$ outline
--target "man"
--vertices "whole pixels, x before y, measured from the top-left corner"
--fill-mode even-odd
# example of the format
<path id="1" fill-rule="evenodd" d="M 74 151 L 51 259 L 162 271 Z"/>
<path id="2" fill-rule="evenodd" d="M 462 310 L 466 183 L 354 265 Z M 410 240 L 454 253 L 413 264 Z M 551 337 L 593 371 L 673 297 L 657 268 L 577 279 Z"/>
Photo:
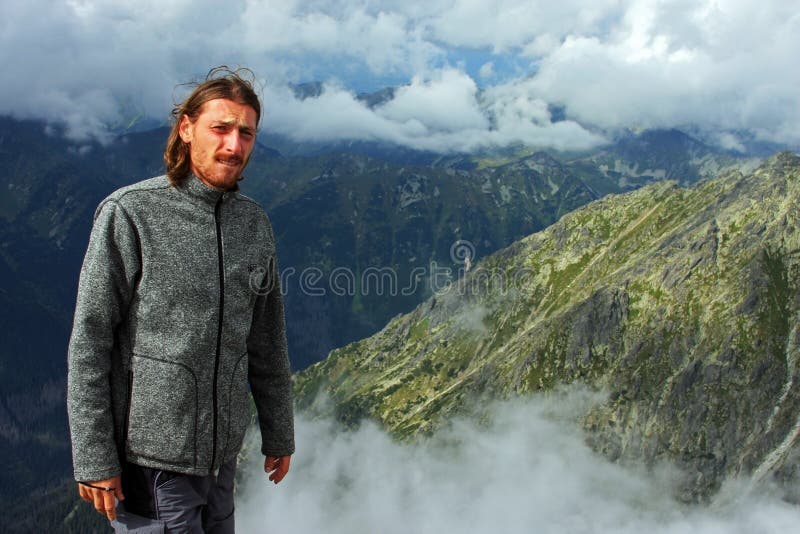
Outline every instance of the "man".
<path id="1" fill-rule="evenodd" d="M 257 411 L 266 471 L 275 484 L 286 476 L 294 446 L 290 371 L 273 233 L 265 212 L 253 201 L 238 192 L 238 184 L 254 145 L 262 108 L 250 82 L 222 66 L 214 70 L 173 113 L 175 120 L 165 151 L 166 175 L 121 188 L 102 201 L 95 212 L 94 223 L 81 273 L 72 334 L 69 347 L 68 402 L 74 469 L 80 496 L 108 518 L 118 532 L 233 532 L 233 480 L 237 457 L 250 417 L 248 383 Z"/>

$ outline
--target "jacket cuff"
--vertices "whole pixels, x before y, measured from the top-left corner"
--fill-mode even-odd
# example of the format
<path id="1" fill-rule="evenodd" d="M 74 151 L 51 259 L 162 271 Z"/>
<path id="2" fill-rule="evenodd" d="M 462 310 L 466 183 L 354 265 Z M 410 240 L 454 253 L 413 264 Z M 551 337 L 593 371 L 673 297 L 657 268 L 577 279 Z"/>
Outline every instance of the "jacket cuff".
<path id="1" fill-rule="evenodd" d="M 288 448 L 268 448 L 262 445 L 261 451 L 264 456 L 271 456 L 276 457 L 287 456 L 291 456 L 295 451 L 294 445 Z"/>
<path id="2" fill-rule="evenodd" d="M 77 482 L 94 482 L 111 478 L 121 474 L 121 470 L 118 468 L 112 468 L 108 469 L 95 471 L 91 470 L 74 470 L 74 477 Z"/>

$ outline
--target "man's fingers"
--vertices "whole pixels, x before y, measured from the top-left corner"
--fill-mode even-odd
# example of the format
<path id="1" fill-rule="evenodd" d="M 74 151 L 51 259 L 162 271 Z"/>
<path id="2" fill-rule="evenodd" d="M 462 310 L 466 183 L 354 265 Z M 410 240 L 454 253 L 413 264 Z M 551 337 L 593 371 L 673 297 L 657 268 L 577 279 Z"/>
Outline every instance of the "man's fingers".
<path id="1" fill-rule="evenodd" d="M 275 469 L 269 476 L 269 480 L 274 482 L 276 484 L 280 482 L 284 477 L 286 473 L 280 469 Z"/>
<path id="2" fill-rule="evenodd" d="M 116 505 L 114 496 L 116 492 L 103 491 L 104 509 L 104 514 L 108 517 L 109 521 L 113 521 L 115 518 L 115 509 Z"/>
<path id="3" fill-rule="evenodd" d="M 78 489 L 79 495 L 81 499 L 89 503 L 92 503 L 92 499 L 91 495 L 87 492 L 88 487 L 87 489 L 83 484 L 78 483 Z"/>
<path id="4" fill-rule="evenodd" d="M 81 498 L 88 502 L 102 515 L 113 521 L 116 516 L 116 503 L 115 499 L 124 500 L 124 496 L 122 490 L 121 477 L 118 475 L 107 479 L 95 481 L 79 483 L 79 494 Z"/>
<path id="5" fill-rule="evenodd" d="M 89 491 L 91 492 L 93 505 L 97 512 L 103 515 L 106 515 L 105 508 L 105 504 L 103 496 L 104 492 L 100 490 L 90 489 Z"/>
<path id="6" fill-rule="evenodd" d="M 88 501 L 92 503 L 97 512 L 108 518 L 109 521 L 113 521 L 116 516 L 115 511 L 116 507 L 115 496 L 115 492 L 106 491 L 101 489 L 86 488 L 86 490 L 92 498 Z"/>
<path id="7" fill-rule="evenodd" d="M 269 458 L 265 464 L 265 468 L 268 464 L 273 469 L 267 469 L 267 472 L 271 472 L 268 479 L 276 484 L 280 482 L 285 477 L 288 472 L 290 463 L 290 456 L 283 456 L 285 457 Z M 272 463 L 268 460 L 273 460 Z"/>

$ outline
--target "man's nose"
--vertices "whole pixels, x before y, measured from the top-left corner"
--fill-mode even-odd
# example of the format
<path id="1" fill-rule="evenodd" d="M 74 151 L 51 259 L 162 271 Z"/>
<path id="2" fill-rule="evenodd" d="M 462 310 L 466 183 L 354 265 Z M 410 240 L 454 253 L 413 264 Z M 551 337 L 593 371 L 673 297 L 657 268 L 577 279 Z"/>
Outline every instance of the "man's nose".
<path id="1" fill-rule="evenodd" d="M 227 151 L 234 153 L 238 153 L 241 151 L 242 145 L 240 133 L 235 130 L 228 133 L 225 137 L 224 144 L 223 148 Z"/>

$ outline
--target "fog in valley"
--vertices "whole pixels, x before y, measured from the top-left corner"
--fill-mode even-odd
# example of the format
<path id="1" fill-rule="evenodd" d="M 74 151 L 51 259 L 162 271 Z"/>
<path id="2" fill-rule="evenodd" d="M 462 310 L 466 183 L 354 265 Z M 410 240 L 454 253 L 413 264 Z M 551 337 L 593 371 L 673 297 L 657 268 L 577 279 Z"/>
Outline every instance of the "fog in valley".
<path id="1" fill-rule="evenodd" d="M 678 469 L 665 464 L 652 469 L 612 463 L 587 447 L 577 419 L 598 396 L 575 391 L 495 403 L 478 421 L 460 418 L 430 438 L 414 444 L 396 442 L 374 424 L 366 423 L 356 430 L 345 431 L 329 420 L 315 420 L 300 412 L 297 419 L 297 449 L 288 478 L 275 487 L 262 472 L 263 456 L 251 454 L 249 464 L 240 466 L 247 474 L 237 497 L 237 528 L 247 532 L 258 532 L 351 534 L 356 533 L 626 533 L 786 533 L 800 526 L 800 509 L 781 500 L 777 487 L 752 488 L 746 481 L 729 482 L 710 505 L 686 505 L 674 498 L 679 477 Z"/>

